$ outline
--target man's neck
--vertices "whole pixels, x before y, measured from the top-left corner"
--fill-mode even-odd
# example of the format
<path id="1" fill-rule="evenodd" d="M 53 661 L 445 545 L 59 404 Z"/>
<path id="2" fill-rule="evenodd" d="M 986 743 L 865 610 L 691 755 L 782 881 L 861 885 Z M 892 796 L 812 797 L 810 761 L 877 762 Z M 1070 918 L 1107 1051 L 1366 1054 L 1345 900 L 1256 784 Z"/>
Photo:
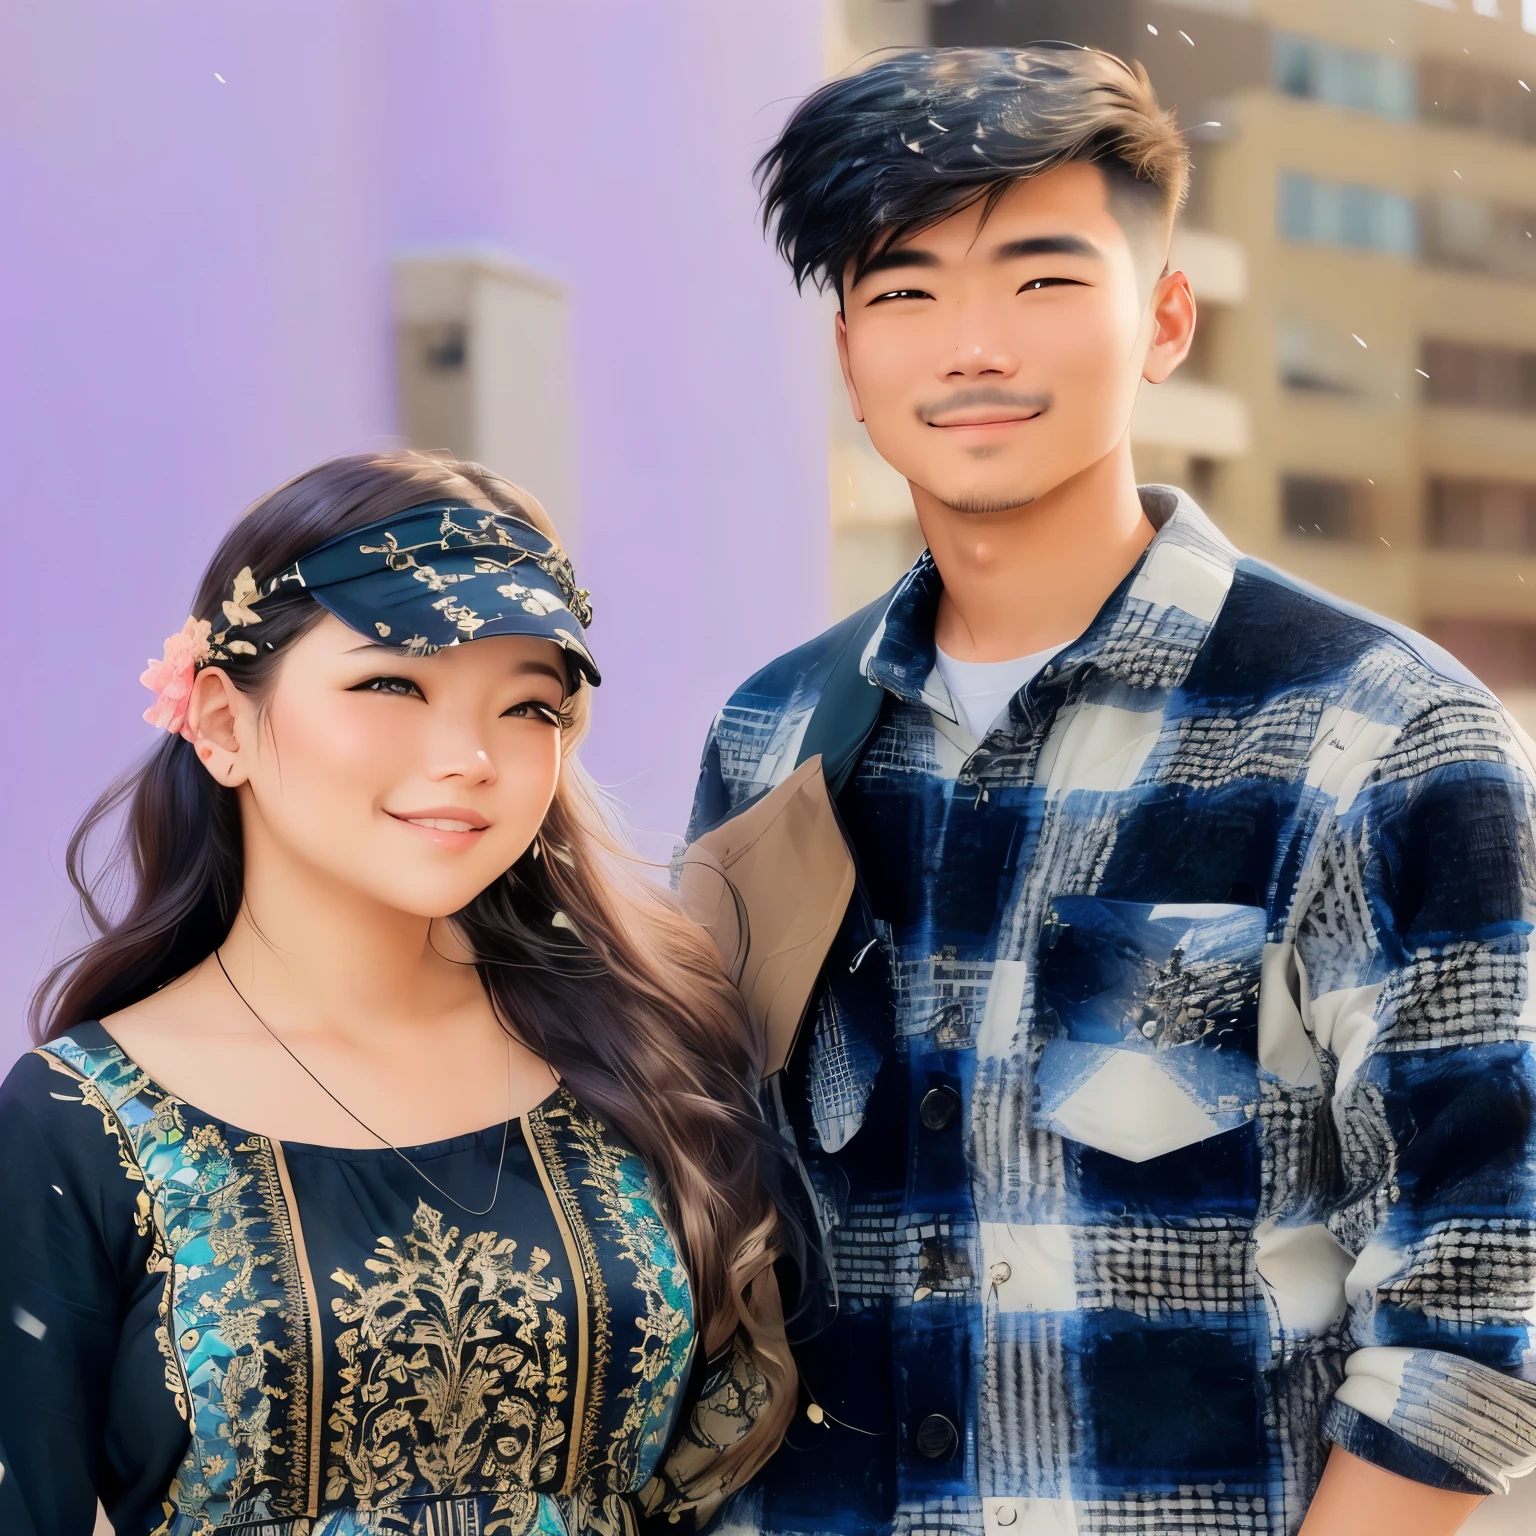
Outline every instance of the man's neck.
<path id="1" fill-rule="evenodd" d="M 1142 512 L 1127 443 L 1049 493 L 1021 506 L 994 513 L 959 513 L 916 485 L 911 486 L 919 521 L 943 582 L 935 635 L 938 645 L 956 660 L 978 662 L 1009 660 L 1069 642 L 1083 632 L 1116 586 L 1132 568 L 1155 533 Z"/>

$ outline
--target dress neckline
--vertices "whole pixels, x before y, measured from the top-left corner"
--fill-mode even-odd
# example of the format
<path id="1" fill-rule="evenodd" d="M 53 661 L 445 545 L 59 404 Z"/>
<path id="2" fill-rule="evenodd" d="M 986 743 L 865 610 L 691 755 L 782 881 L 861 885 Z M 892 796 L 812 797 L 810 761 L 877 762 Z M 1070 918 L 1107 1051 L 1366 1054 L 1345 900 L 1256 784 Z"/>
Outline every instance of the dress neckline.
<path id="1" fill-rule="evenodd" d="M 247 1129 L 203 1109 L 171 1091 L 140 1066 L 99 1020 L 90 1020 L 68 1029 L 59 1038 L 69 1038 L 86 1050 L 109 1049 L 144 1079 L 145 1084 L 161 1099 L 177 1105 L 208 1122 L 223 1127 L 230 1137 L 258 1136 L 290 1153 L 348 1161 L 392 1160 L 401 1152 L 414 1161 L 423 1161 L 465 1150 L 493 1135 L 500 1137 L 504 1125 L 523 1122 L 570 1095 L 563 1081 L 558 1081 L 549 1094 L 536 1104 L 503 1122 L 424 1143 L 389 1145 L 374 1147 L 345 1147 L 280 1138 Z M 81 1038 L 93 1034 L 100 1039 Z"/>

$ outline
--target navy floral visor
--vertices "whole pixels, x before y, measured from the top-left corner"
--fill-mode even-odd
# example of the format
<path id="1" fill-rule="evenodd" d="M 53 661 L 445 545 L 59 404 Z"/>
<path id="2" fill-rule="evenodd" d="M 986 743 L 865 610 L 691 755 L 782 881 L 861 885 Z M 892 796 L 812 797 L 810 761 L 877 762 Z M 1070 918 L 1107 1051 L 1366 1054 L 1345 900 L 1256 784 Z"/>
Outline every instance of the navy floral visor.
<path id="1" fill-rule="evenodd" d="M 424 655 L 474 639 L 502 635 L 529 635 L 551 640 L 567 652 L 581 676 L 594 687 L 602 681 L 584 635 L 593 618 L 588 593 L 578 588 L 569 558 L 536 528 L 505 512 L 490 512 L 456 501 L 438 501 L 415 507 L 327 542 L 301 558 L 267 584 L 269 593 L 296 584 L 353 630 L 412 655 Z"/>

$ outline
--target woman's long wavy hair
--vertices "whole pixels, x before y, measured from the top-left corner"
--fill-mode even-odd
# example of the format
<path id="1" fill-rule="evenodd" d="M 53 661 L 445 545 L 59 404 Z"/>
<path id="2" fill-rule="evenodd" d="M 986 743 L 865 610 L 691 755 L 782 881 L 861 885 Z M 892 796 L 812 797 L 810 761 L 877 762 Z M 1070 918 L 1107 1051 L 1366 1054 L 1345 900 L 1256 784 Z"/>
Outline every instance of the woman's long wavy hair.
<path id="1" fill-rule="evenodd" d="M 541 830 L 544 857 L 528 854 L 453 917 L 500 1018 L 557 1072 L 580 1102 L 621 1133 L 645 1160 L 687 1262 L 703 1346 L 713 1355 L 743 1327 L 748 1349 L 771 1391 L 767 1411 L 684 1492 L 713 1505 L 723 1487 L 739 1486 L 773 1453 L 794 1410 L 797 1391 L 770 1266 L 796 1240 L 772 1193 L 775 1158 L 756 1103 L 759 1068 L 740 1001 L 707 937 L 625 858 L 591 786 L 571 754 L 590 722 L 590 689 L 582 685 L 572 695 L 560 783 Z M 167 735 L 144 762 L 107 790 L 84 817 L 68 845 L 67 870 L 98 937 L 50 971 L 31 1003 L 30 1023 L 41 1041 L 135 1003 L 186 972 L 221 946 L 242 903 L 244 876 L 239 793 L 214 781 L 187 740 Z M 529 494 L 477 465 L 406 451 L 337 458 L 300 475 L 253 505 L 222 540 L 200 582 L 192 612 L 216 620 L 237 572 L 248 565 L 260 584 L 330 538 L 425 502 L 454 498 L 512 513 L 557 538 L 546 512 Z M 237 687 L 259 695 L 270 686 L 285 653 L 325 612 L 307 593 L 282 591 L 263 599 L 259 654 L 220 663 Z M 115 858 L 93 877 L 86 867 L 91 833 L 126 812 Z"/>

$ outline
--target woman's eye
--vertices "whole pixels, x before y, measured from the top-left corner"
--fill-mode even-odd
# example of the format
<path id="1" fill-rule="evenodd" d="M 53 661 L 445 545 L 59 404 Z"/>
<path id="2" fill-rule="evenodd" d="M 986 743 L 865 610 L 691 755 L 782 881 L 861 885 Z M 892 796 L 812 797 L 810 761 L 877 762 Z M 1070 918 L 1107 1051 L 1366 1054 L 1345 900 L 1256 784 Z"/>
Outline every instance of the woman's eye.
<path id="1" fill-rule="evenodd" d="M 1057 277 L 1045 277 L 1031 280 L 1023 285 L 1018 292 L 1037 291 L 1056 286 L 1079 285 L 1075 280 Z"/>
<path id="2" fill-rule="evenodd" d="M 563 725 L 564 721 L 560 710 L 542 701 L 534 700 L 527 700 L 513 706 L 504 712 L 503 718 L 532 719 L 559 727 Z"/>
<path id="3" fill-rule="evenodd" d="M 419 686 L 410 679 L 397 676 L 372 677 L 348 691 L 370 691 L 404 697 L 414 696 L 424 698 Z"/>

